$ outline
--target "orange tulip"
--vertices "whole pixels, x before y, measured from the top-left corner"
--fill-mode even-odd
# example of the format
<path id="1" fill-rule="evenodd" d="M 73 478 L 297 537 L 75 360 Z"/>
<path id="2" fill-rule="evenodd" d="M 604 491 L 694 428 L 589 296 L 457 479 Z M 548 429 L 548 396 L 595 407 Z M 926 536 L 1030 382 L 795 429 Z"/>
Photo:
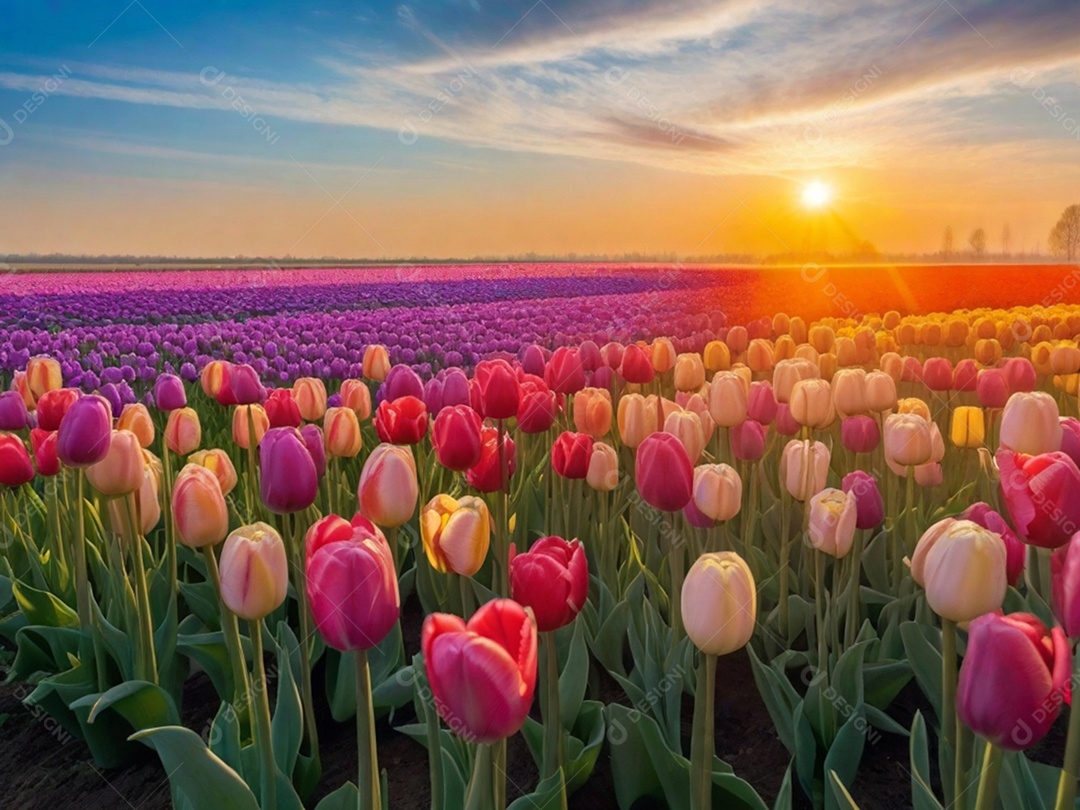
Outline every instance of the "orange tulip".
<path id="1" fill-rule="evenodd" d="M 340 389 L 341 405 L 352 410 L 356 413 L 358 420 L 362 422 L 370 418 L 372 410 L 372 404 L 370 390 L 364 380 L 348 379 L 343 382 Z"/>
<path id="2" fill-rule="evenodd" d="M 210 471 L 217 479 L 224 496 L 228 496 L 238 483 L 238 476 L 234 466 L 228 454 L 223 449 L 210 449 L 194 453 L 189 458 L 189 463 L 203 467 Z"/>
<path id="3" fill-rule="evenodd" d="M 186 455 L 192 453 L 198 448 L 201 441 L 201 425 L 198 414 L 193 408 L 187 407 L 171 411 L 170 410 L 165 429 L 165 439 L 167 447 L 173 452 L 180 455 Z"/>
<path id="4" fill-rule="evenodd" d="M 325 386 L 321 379 L 310 377 L 301 377 L 296 380 L 292 388 L 292 396 L 298 407 L 302 418 L 309 422 L 314 422 L 323 418 L 327 407 L 327 394 Z"/>
<path id="5" fill-rule="evenodd" d="M 577 431 L 587 434 L 595 438 L 601 438 L 607 435 L 611 430 L 613 411 L 610 391 L 600 388 L 584 388 L 573 395 L 573 417 Z"/>
<path id="6" fill-rule="evenodd" d="M 41 356 L 32 358 L 26 363 L 26 384 L 35 401 L 48 391 L 60 389 L 63 385 L 61 369 L 59 364 L 54 358 Z"/>
<path id="7" fill-rule="evenodd" d="M 326 410 L 323 426 L 323 431 L 326 449 L 331 456 L 346 458 L 353 458 L 360 452 L 362 445 L 362 438 L 359 421 L 356 413 L 351 409 L 344 407 L 334 407 Z"/>
<path id="8" fill-rule="evenodd" d="M 263 407 L 257 404 L 236 406 L 233 412 L 232 429 L 234 442 L 241 448 L 245 450 L 249 448 L 249 440 L 250 426 L 254 424 L 255 446 L 258 446 L 269 427 L 269 419 Z M 251 415 L 249 420 L 249 409 Z"/>
<path id="9" fill-rule="evenodd" d="M 153 443 L 155 436 L 155 427 L 147 407 L 141 403 L 125 404 L 117 423 L 117 429 L 127 430 L 135 434 L 142 448 L 149 448 Z"/>

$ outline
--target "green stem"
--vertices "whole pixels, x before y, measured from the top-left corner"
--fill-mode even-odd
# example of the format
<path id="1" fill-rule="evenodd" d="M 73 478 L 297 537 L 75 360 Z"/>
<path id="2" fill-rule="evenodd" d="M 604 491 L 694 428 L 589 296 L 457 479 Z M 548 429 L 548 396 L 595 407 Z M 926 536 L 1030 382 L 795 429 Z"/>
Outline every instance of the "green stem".
<path id="1" fill-rule="evenodd" d="M 266 679 L 262 638 L 262 619 L 256 619 L 249 623 L 253 654 L 253 679 L 259 699 L 255 714 L 257 741 L 262 762 L 261 773 L 261 807 L 265 810 L 276 807 L 276 778 L 277 768 L 272 747 L 271 724 L 268 690 Z"/>
<path id="2" fill-rule="evenodd" d="M 248 478 L 246 490 L 246 496 L 249 521 L 255 521 L 257 517 L 256 509 L 260 496 L 258 486 L 258 477 L 256 455 L 256 435 L 253 411 L 253 405 L 248 405 L 246 413 L 249 433 L 246 452 L 248 463 Z"/>
<path id="3" fill-rule="evenodd" d="M 308 751 L 315 760 L 319 761 L 319 745 L 314 703 L 311 670 L 314 663 L 311 659 L 314 634 L 312 617 L 307 597 L 303 542 L 304 538 L 297 519 L 286 514 L 283 519 L 287 534 L 290 538 L 294 557 L 293 572 L 293 582 L 297 597 L 300 628 L 302 698 Z"/>
<path id="4" fill-rule="evenodd" d="M 914 466 L 909 465 L 907 469 L 905 501 L 905 537 L 901 537 L 898 531 L 894 536 L 894 559 L 893 578 L 894 594 L 899 594 L 903 576 L 904 565 L 903 559 L 908 544 L 914 542 L 916 530 L 916 518 L 914 506 L 915 500 L 915 479 Z"/>
<path id="5" fill-rule="evenodd" d="M 823 673 L 827 673 L 829 669 L 828 646 L 826 638 L 825 616 L 824 561 L 824 552 L 814 550 L 815 568 L 815 610 L 817 645 L 818 654 L 817 666 Z"/>
<path id="6" fill-rule="evenodd" d="M 178 574 L 177 553 L 175 545 L 175 536 L 172 511 L 171 496 L 173 481 L 171 466 L 171 454 L 167 444 L 163 439 L 162 448 L 163 476 L 164 493 L 162 499 L 163 506 L 166 552 L 168 563 L 170 590 L 170 599 L 175 600 L 178 587 Z"/>
<path id="7" fill-rule="evenodd" d="M 357 705 L 356 722 L 358 757 L 359 810 L 382 810 L 380 778 L 377 755 L 374 714 L 371 691 L 371 681 L 367 650 L 356 650 L 356 693 Z"/>
<path id="8" fill-rule="evenodd" d="M 848 612 L 846 617 L 845 634 L 845 648 L 852 646 L 856 640 L 860 625 L 861 602 L 860 598 L 861 578 L 861 560 L 865 539 L 865 531 L 856 529 L 854 547 L 850 556 L 851 564 Z"/>
<path id="9" fill-rule="evenodd" d="M 458 578 L 460 596 L 462 605 L 462 618 L 467 621 L 473 613 L 473 605 L 472 590 L 469 578 L 463 575 L 454 575 Z"/>
<path id="10" fill-rule="evenodd" d="M 476 747 L 473 769 L 465 798 L 465 810 L 486 810 L 488 804 L 484 797 L 490 798 L 492 779 L 492 745 L 481 743 Z"/>
<path id="11" fill-rule="evenodd" d="M 85 630 L 89 628 L 90 622 L 90 596 L 86 556 L 84 474 L 83 470 L 76 468 L 75 473 L 77 481 L 76 492 L 76 535 L 74 539 L 74 558 L 76 582 L 77 609 L 81 628 Z"/>
<path id="12" fill-rule="evenodd" d="M 790 505 L 786 491 L 782 487 L 781 502 L 781 521 L 779 591 L 779 617 L 780 631 L 783 637 L 787 640 L 789 621 L 789 576 L 790 545 L 789 541 L 790 525 Z"/>
<path id="13" fill-rule="evenodd" d="M 696 717 L 691 744 L 691 810 L 712 810 L 712 763 L 714 755 L 715 687 L 717 656 L 702 653 L 697 675 L 697 684 L 695 700 Z"/>
<path id="14" fill-rule="evenodd" d="M 506 806 L 506 796 L 507 792 L 506 785 L 507 741 L 505 738 L 493 744 L 493 764 L 492 768 L 493 782 L 491 793 L 494 798 L 494 807 L 498 810 L 503 810 Z"/>
<path id="15" fill-rule="evenodd" d="M 955 704 L 957 685 L 957 665 L 956 622 L 942 618 L 942 711 L 941 720 L 945 750 L 945 756 L 941 770 L 945 793 L 946 804 L 952 804 L 955 800 L 957 785 L 952 781 L 955 775 L 950 758 L 954 757 L 956 752 L 956 717 Z"/>
<path id="16" fill-rule="evenodd" d="M 998 791 L 998 784 L 1002 759 L 1002 750 L 988 741 L 983 762 L 976 802 L 975 810 L 994 810 L 997 801 Z"/>
<path id="17" fill-rule="evenodd" d="M 125 507 L 129 530 L 129 538 L 134 554 L 135 582 L 139 616 L 139 633 L 141 641 L 140 661 L 143 670 L 141 678 L 155 684 L 158 682 L 153 630 L 153 620 L 143 553 L 143 539 L 136 522 L 134 494 L 124 495 Z"/>
<path id="18" fill-rule="evenodd" d="M 251 703 L 251 693 L 247 666 L 240 637 L 237 617 L 225 604 L 221 596 L 221 587 L 220 574 L 213 546 L 203 546 L 202 551 L 206 564 L 208 577 L 215 590 L 219 604 L 221 627 L 234 678 L 234 704 L 240 713 L 247 714 Z"/>
<path id="19" fill-rule="evenodd" d="M 554 631 L 549 631 L 542 634 L 546 667 L 546 693 L 542 711 L 542 717 L 544 725 L 543 760 L 542 780 L 560 773 L 563 764 L 562 749 L 562 731 L 559 704 L 559 676 L 558 659 Z M 561 780 L 561 806 L 566 807 L 565 787 L 565 780 Z"/>
<path id="20" fill-rule="evenodd" d="M 684 576 L 684 553 L 682 544 L 671 539 L 669 534 L 666 544 L 668 548 L 668 559 L 670 578 L 669 610 L 670 616 L 670 623 L 673 630 L 676 642 L 684 636 L 681 612 L 681 593 Z"/>
<path id="21" fill-rule="evenodd" d="M 1060 776 L 1055 810 L 1073 810 L 1077 789 L 1077 780 L 1080 775 L 1080 708 L 1075 700 L 1070 708 L 1067 739 L 1064 757 L 1063 769 Z M 1077 683 L 1077 677 L 1080 677 L 1080 658 L 1074 658 L 1075 664 L 1073 684 Z"/>

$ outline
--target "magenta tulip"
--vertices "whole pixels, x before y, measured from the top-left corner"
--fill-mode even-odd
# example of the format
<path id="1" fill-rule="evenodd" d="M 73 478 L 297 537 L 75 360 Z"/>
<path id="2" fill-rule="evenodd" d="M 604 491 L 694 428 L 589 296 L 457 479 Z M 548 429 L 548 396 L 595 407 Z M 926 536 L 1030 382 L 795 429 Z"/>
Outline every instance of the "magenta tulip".
<path id="1" fill-rule="evenodd" d="M 265 433 L 259 448 L 260 462 L 260 489 L 263 502 L 274 513 L 283 514 L 301 511 L 314 503 L 318 490 L 318 472 L 315 461 L 300 431 L 294 428 L 272 428 Z"/>
<path id="2" fill-rule="evenodd" d="M 856 527 L 860 529 L 870 529 L 878 527 L 882 523 L 884 516 L 884 508 L 883 499 L 874 477 L 865 471 L 857 470 L 846 475 L 842 480 L 842 489 L 844 493 L 854 492 L 856 499 L 856 508 L 857 512 Z"/>
<path id="3" fill-rule="evenodd" d="M 71 404 L 60 423 L 57 441 L 57 455 L 61 462 L 69 467 L 88 467 L 104 459 L 108 452 L 112 435 L 112 414 L 110 404 L 102 397 L 95 395 L 78 398 Z"/>
<path id="4" fill-rule="evenodd" d="M 583 547 L 578 540 L 568 541 L 556 536 L 539 538 L 525 553 L 519 554 L 511 543 L 509 559 L 511 594 L 518 603 L 533 610 L 537 627 L 541 633 L 556 630 L 570 623 L 583 608 L 587 597 L 589 581 L 588 566 Z"/>
<path id="5" fill-rule="evenodd" d="M 1059 451 L 1032 456 L 1017 453 L 1007 448 L 1000 448 L 996 455 L 1000 476 L 1001 493 L 1013 525 L 1024 541 L 1040 547 L 1055 548 L 1065 544 L 1080 527 L 1080 470 L 1070 457 Z"/>
<path id="6" fill-rule="evenodd" d="M 672 512 L 682 510 L 693 495 L 693 470 L 691 462 L 683 445 L 675 435 L 667 433 L 654 433 L 644 439 L 638 448 L 635 461 L 635 477 L 640 494 L 647 503 L 657 509 Z"/>

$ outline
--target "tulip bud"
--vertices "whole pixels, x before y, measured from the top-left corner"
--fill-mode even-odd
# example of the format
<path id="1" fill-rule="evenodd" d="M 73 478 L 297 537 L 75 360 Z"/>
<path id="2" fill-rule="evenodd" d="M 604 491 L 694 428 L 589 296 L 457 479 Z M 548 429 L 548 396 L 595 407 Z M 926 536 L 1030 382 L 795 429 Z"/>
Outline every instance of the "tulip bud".
<path id="1" fill-rule="evenodd" d="M 697 391 L 705 384 L 705 370 L 701 355 L 694 353 L 683 353 L 676 357 L 674 368 L 674 386 L 677 391 L 686 391 L 690 392 Z"/>
<path id="2" fill-rule="evenodd" d="M 201 548 L 222 542 L 228 533 L 229 514 L 219 480 L 210 469 L 189 462 L 177 475 L 171 497 L 172 510 L 179 542 L 191 548 Z"/>
<path id="3" fill-rule="evenodd" d="M 105 458 L 86 468 L 87 479 L 93 487 L 105 497 L 116 497 L 136 492 L 142 484 L 145 471 L 144 459 L 141 446 L 135 434 L 125 430 L 116 430 L 112 433 Z"/>
<path id="4" fill-rule="evenodd" d="M 555 394 L 540 377 L 526 374 L 520 383 L 519 389 L 520 395 L 517 416 L 518 427 L 524 434 L 535 434 L 547 431 L 555 421 L 558 410 Z"/>
<path id="5" fill-rule="evenodd" d="M 491 518 L 484 500 L 474 496 L 464 496 L 456 500 L 448 495 L 442 494 L 436 496 L 422 508 L 420 518 L 420 529 L 425 552 L 432 567 L 440 573 L 452 572 L 469 578 L 477 573 L 486 559 L 490 543 Z"/>
<path id="6" fill-rule="evenodd" d="M 506 360 L 498 359 L 479 362 L 474 371 L 474 379 L 479 390 L 480 400 L 480 414 L 485 417 L 498 420 L 510 419 L 517 414 L 520 400 L 520 392 L 518 379 L 514 370 Z"/>
<path id="7" fill-rule="evenodd" d="M 876 449 L 880 441 L 880 431 L 876 422 L 872 417 L 861 415 L 845 418 L 841 424 L 841 441 L 844 447 L 855 453 L 869 453 Z"/>
<path id="8" fill-rule="evenodd" d="M 498 448 L 498 430 L 493 427 L 484 427 L 481 434 L 482 444 L 480 461 L 466 472 L 466 480 L 469 486 L 482 492 L 492 492 L 501 491 L 504 487 L 504 471 L 501 465 L 505 465 L 505 480 L 507 484 L 516 470 L 516 446 L 507 433 L 503 433 L 503 456 L 501 460 Z"/>
<path id="9" fill-rule="evenodd" d="M 1061 449 L 1062 433 L 1057 403 L 1050 394 L 1040 391 L 1015 393 L 1008 400 L 1005 406 L 1000 428 L 1000 444 L 1017 452 L 1032 455 L 1053 452 Z"/>
<path id="10" fill-rule="evenodd" d="M 807 440 L 792 440 L 785 446 L 780 462 L 780 484 L 796 500 L 803 501 L 825 488 L 831 455 L 827 446 L 819 441 L 811 442 Z"/>
<path id="11" fill-rule="evenodd" d="M 318 492 L 319 475 L 314 458 L 299 431 L 294 428 L 274 428 L 267 431 L 260 446 L 260 494 L 265 505 L 275 514 L 286 514 L 301 511 L 313 504 Z"/>
<path id="12" fill-rule="evenodd" d="M 149 448 L 153 443 L 155 435 L 155 428 L 146 405 L 139 403 L 125 405 L 117 424 L 117 429 L 130 431 L 134 434 L 143 448 Z"/>
<path id="13" fill-rule="evenodd" d="M 1019 454 L 1007 448 L 1000 448 L 995 456 L 1000 473 L 1000 490 L 1014 526 L 1027 543 L 1045 548 L 1055 548 L 1065 544 L 1080 526 L 1080 471 L 1075 462 L 1061 451 L 1032 456 Z"/>
<path id="14" fill-rule="evenodd" d="M 35 473 L 27 448 L 19 437 L 9 434 L 0 434 L 0 485 L 12 488 L 17 488 L 33 480 Z M 8 527 L 3 527 L 6 532 Z"/>
<path id="15" fill-rule="evenodd" d="M 189 463 L 204 467 L 214 474 L 219 483 L 223 495 L 227 497 L 233 490 L 238 482 L 238 477 L 234 465 L 226 452 L 220 449 L 209 449 L 192 454 L 189 458 Z"/>
<path id="16" fill-rule="evenodd" d="M 112 419 L 110 406 L 105 399 L 99 396 L 86 396 L 72 402 L 59 425 L 57 448 L 58 457 L 68 467 L 86 467 L 103 459 L 107 453 L 112 432 Z"/>
<path id="17" fill-rule="evenodd" d="M 950 435 L 952 442 L 956 447 L 965 448 L 977 448 L 984 444 L 985 434 L 984 417 L 982 409 L 974 406 L 959 406 L 953 411 Z"/>
<path id="18" fill-rule="evenodd" d="M 575 426 L 579 432 L 587 434 L 595 438 L 601 438 L 610 433 L 613 413 L 611 395 L 607 389 L 586 387 L 575 393 L 573 397 L 573 416 Z"/>
<path id="19" fill-rule="evenodd" d="M 332 456 L 342 458 L 353 458 L 358 455 L 362 447 L 362 437 L 359 421 L 355 412 L 349 408 L 341 407 L 327 408 L 324 418 L 323 431 L 326 451 Z"/>
<path id="20" fill-rule="evenodd" d="M 888 416 L 885 422 L 884 441 L 886 458 L 901 467 L 917 466 L 931 462 L 933 450 L 933 439 L 930 422 L 921 416 L 910 413 L 901 413 Z"/>
<path id="21" fill-rule="evenodd" d="M 733 552 L 703 554 L 691 567 L 683 583 L 680 607 L 683 621 L 688 637 L 703 652 L 710 655 L 723 655 L 737 650 L 749 643 L 756 625 L 757 606 L 755 582 L 748 565 L 739 555 Z"/>
<path id="22" fill-rule="evenodd" d="M 638 448 L 635 466 L 635 479 L 642 498 L 650 505 L 659 510 L 672 512 L 681 510 L 693 496 L 693 474 L 692 465 L 683 445 L 675 436 L 667 433 L 656 433 L 647 437 Z"/>
<path id="23" fill-rule="evenodd" d="M 377 407 L 374 423 L 380 441 L 393 444 L 417 444 L 426 436 L 428 429 L 428 415 L 426 407 L 421 399 L 411 396 L 405 396 L 394 400 L 385 400 Z"/>
<path id="24" fill-rule="evenodd" d="M 769 425 L 775 420 L 778 406 L 771 384 L 767 381 L 756 381 L 751 384 L 748 395 L 747 408 L 747 417 L 764 425 Z"/>
<path id="25" fill-rule="evenodd" d="M 619 479 L 618 464 L 618 456 L 615 450 L 611 445 L 601 442 L 594 442 L 590 457 L 586 480 L 589 486 L 596 491 L 605 492 L 613 491 L 617 487 Z"/>
<path id="26" fill-rule="evenodd" d="M 703 353 L 703 363 L 708 372 L 714 372 L 726 370 L 730 367 L 731 361 L 730 351 L 724 342 L 717 340 L 713 340 L 706 344 Z"/>
<path id="27" fill-rule="evenodd" d="M 747 418 L 748 404 L 748 387 L 736 372 L 719 372 L 711 381 L 708 400 L 710 415 L 717 426 L 730 428 L 742 423 Z"/>
<path id="28" fill-rule="evenodd" d="M 832 397 L 836 412 L 842 418 L 854 415 L 860 415 L 869 410 L 867 402 L 867 374 L 861 369 L 844 368 L 836 373 L 831 382 Z"/>
<path id="29" fill-rule="evenodd" d="M 392 552 L 382 531 L 358 513 L 350 522 L 336 515 L 329 515 L 312 525 L 305 538 L 307 597 L 317 629 L 330 646 L 340 651 L 367 650 L 379 644 L 390 632 L 398 620 L 400 611 L 400 596 Z"/>
<path id="30" fill-rule="evenodd" d="M 288 427 L 299 428 L 303 422 L 299 406 L 290 389 L 282 388 L 271 391 L 263 407 L 267 415 L 269 427 L 273 428 L 282 427 Z"/>
<path id="31" fill-rule="evenodd" d="M 789 403 L 792 417 L 803 426 L 819 430 L 828 428 L 835 421 L 836 411 L 833 405 L 829 383 L 821 379 L 799 380 L 792 388 Z"/>
<path id="32" fill-rule="evenodd" d="M 700 417 L 695 413 L 687 411 L 675 411 L 668 415 L 665 421 L 664 432 L 675 436 L 682 444 L 692 465 L 697 463 L 705 447 L 705 439 Z"/>
<path id="33" fill-rule="evenodd" d="M 266 523 L 258 522 L 235 529 L 225 541 L 220 557 L 221 593 L 223 602 L 238 617 L 251 621 L 261 620 L 278 608 L 286 599 L 288 584 L 288 561 L 285 546 L 279 534 Z"/>
<path id="34" fill-rule="evenodd" d="M 183 381 L 174 374 L 164 373 L 156 377 L 153 389 L 153 399 L 154 405 L 158 410 L 168 412 L 183 408 L 187 405 L 187 397 Z"/>
<path id="35" fill-rule="evenodd" d="M 54 431 L 45 431 L 35 427 L 30 433 L 31 444 L 38 473 L 44 477 L 51 477 L 57 475 L 60 470 L 60 464 L 57 454 L 57 442 L 58 434 Z M 19 477 L 13 475 L 13 479 Z"/>
<path id="36" fill-rule="evenodd" d="M 362 360 L 362 372 L 365 378 L 378 382 L 384 381 L 390 369 L 390 360 L 388 351 L 385 346 L 374 344 L 366 346 Z"/>
<path id="37" fill-rule="evenodd" d="M 792 390 L 797 382 L 807 379 L 815 379 L 819 377 L 819 370 L 816 364 L 805 359 L 797 358 L 790 360 L 785 360 L 777 363 L 773 371 L 773 378 L 772 383 L 775 396 L 779 403 L 789 403 Z"/>
<path id="38" fill-rule="evenodd" d="M 991 613 L 975 619 L 970 625 L 966 653 L 960 670 L 956 696 L 956 709 L 961 722 L 993 744 L 1008 751 L 1021 751 L 1040 741 L 1053 725 L 1068 694 L 1072 663 L 1069 644 L 1061 628 L 1055 626 L 1050 632 L 1034 615 L 1022 613 L 1006 615 Z"/>
<path id="39" fill-rule="evenodd" d="M 1064 545 L 1055 550 L 1050 558 L 1052 577 L 1051 599 L 1054 615 L 1061 624 L 1067 636 L 1073 638 L 1080 636 L 1080 550 L 1080 531 Z"/>
<path id="40" fill-rule="evenodd" d="M 999 536 L 972 521 L 947 518 L 931 526 L 918 541 L 911 563 L 912 578 L 925 589 L 928 604 L 941 617 L 958 622 L 965 622 L 1001 607 L 1007 588 L 1006 549 Z"/>
<path id="41" fill-rule="evenodd" d="M 415 461 L 411 449 L 405 446 L 386 444 L 379 444 L 365 462 L 360 478 L 358 492 L 361 513 L 377 525 L 387 528 L 394 528 L 402 525 L 410 519 L 415 511 L 419 495 Z"/>
<path id="42" fill-rule="evenodd" d="M 833 488 L 827 488 L 810 497 L 809 539 L 814 548 L 838 559 L 842 558 L 850 552 L 852 545 L 858 517 L 857 502 L 855 493 Z"/>
<path id="43" fill-rule="evenodd" d="M 632 449 L 637 449 L 646 438 L 657 431 L 657 417 L 656 408 L 650 406 L 645 397 L 639 394 L 627 394 L 620 398 L 618 407 L 617 418 L 621 442 Z"/>
<path id="44" fill-rule="evenodd" d="M 856 500 L 856 529 L 870 529 L 875 528 L 881 524 L 884 518 L 884 508 L 883 499 L 876 481 L 870 474 L 860 470 L 856 470 L 843 477 L 842 486 L 843 491 L 854 495 Z"/>
<path id="45" fill-rule="evenodd" d="M 61 367 L 56 359 L 49 357 L 39 356 L 30 359 L 26 365 L 26 386 L 35 400 L 40 399 L 46 392 L 59 389 L 63 386 Z"/>
<path id="46" fill-rule="evenodd" d="M 625 347 L 620 368 L 620 375 L 626 382 L 642 384 L 650 382 L 654 379 L 655 373 L 652 361 L 651 354 L 647 353 L 640 345 L 632 344 Z"/>
<path id="47" fill-rule="evenodd" d="M 193 408 L 180 408 L 169 412 L 164 433 L 166 445 L 170 451 L 179 455 L 187 455 L 195 451 L 201 443 L 201 426 L 198 414 Z"/>
<path id="48" fill-rule="evenodd" d="M 142 482 L 134 497 L 135 522 L 139 535 L 145 537 L 157 526 L 161 516 L 161 509 L 159 500 L 157 475 L 150 465 L 146 463 Z M 110 522 L 115 533 L 119 535 L 127 542 L 132 542 L 128 506 L 124 499 L 114 498 L 109 500 L 107 505 Z"/>
<path id="49" fill-rule="evenodd" d="M 553 444 L 551 453 L 552 467 L 558 475 L 568 479 L 577 480 L 584 479 L 587 473 L 594 441 L 587 433 L 562 432 Z"/>
<path id="50" fill-rule="evenodd" d="M 392 400 L 407 396 L 423 400 L 424 396 L 424 385 L 419 375 L 410 366 L 400 364 L 392 366 L 386 376 L 384 383 L 380 388 L 382 400 Z"/>
<path id="51" fill-rule="evenodd" d="M 765 455 L 766 433 L 765 427 L 752 419 L 748 419 L 744 422 L 730 430 L 730 441 L 732 453 L 737 460 L 744 461 L 757 461 Z"/>
<path id="52" fill-rule="evenodd" d="M 269 427 L 269 420 L 263 407 L 258 404 L 236 406 L 234 410 L 232 420 L 232 431 L 234 443 L 244 450 L 249 448 L 251 427 L 254 426 L 254 446 L 260 445 Z"/>
<path id="53" fill-rule="evenodd" d="M 256 371 L 249 365 L 243 364 L 225 366 L 222 384 L 216 395 L 217 402 L 222 405 L 251 405 L 261 403 L 266 399 L 267 393 Z"/>
<path id="54" fill-rule="evenodd" d="M 1007 580 L 1010 585 L 1015 586 L 1019 581 L 1024 569 L 1026 557 L 1026 545 L 1018 539 L 1003 517 L 986 503 L 979 502 L 969 506 L 958 518 L 965 520 L 970 520 L 996 534 L 1002 539 L 1006 552 L 1006 570 Z"/>
<path id="55" fill-rule="evenodd" d="M 742 500 L 742 482 L 737 472 L 727 464 L 705 464 L 695 468 L 693 476 L 693 502 L 699 512 L 713 521 L 728 521 L 740 511 Z"/>
<path id="56" fill-rule="evenodd" d="M 352 379 L 343 380 L 340 391 L 341 405 L 355 412 L 359 421 L 363 422 L 371 416 L 372 406 L 370 390 L 364 380 Z"/>
<path id="57" fill-rule="evenodd" d="M 0 431 L 20 431 L 27 427 L 29 420 L 28 409 L 21 394 L 16 391 L 7 391 L 0 394 Z"/>
<path id="58" fill-rule="evenodd" d="M 554 631 L 571 623 L 585 605 L 589 584 L 588 563 L 581 543 L 576 539 L 569 542 L 559 537 L 549 536 L 538 539 L 525 553 L 517 554 L 514 545 L 510 546 L 509 565 L 511 594 L 521 605 L 532 610 L 538 630 L 542 632 Z"/>

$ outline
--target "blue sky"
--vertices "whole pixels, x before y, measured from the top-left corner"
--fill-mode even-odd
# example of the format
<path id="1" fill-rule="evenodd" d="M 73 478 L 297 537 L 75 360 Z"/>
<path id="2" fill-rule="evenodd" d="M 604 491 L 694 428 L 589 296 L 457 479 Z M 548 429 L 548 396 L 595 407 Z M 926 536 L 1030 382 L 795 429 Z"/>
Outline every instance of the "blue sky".
<path id="1" fill-rule="evenodd" d="M 1042 241 L 1059 209 L 1080 197 L 1080 5 L 1075 0 L 862 2 L 612 0 L 511 2 L 317 3 L 7 0 L 0 33 L 0 192 L 24 203 L 0 221 L 0 251 L 389 256 L 571 251 L 780 252 L 801 239 L 797 190 L 818 177 L 836 187 L 836 215 L 861 236 L 888 250 L 933 250 L 944 224 L 995 231 L 1010 222 L 1017 248 Z"/>

